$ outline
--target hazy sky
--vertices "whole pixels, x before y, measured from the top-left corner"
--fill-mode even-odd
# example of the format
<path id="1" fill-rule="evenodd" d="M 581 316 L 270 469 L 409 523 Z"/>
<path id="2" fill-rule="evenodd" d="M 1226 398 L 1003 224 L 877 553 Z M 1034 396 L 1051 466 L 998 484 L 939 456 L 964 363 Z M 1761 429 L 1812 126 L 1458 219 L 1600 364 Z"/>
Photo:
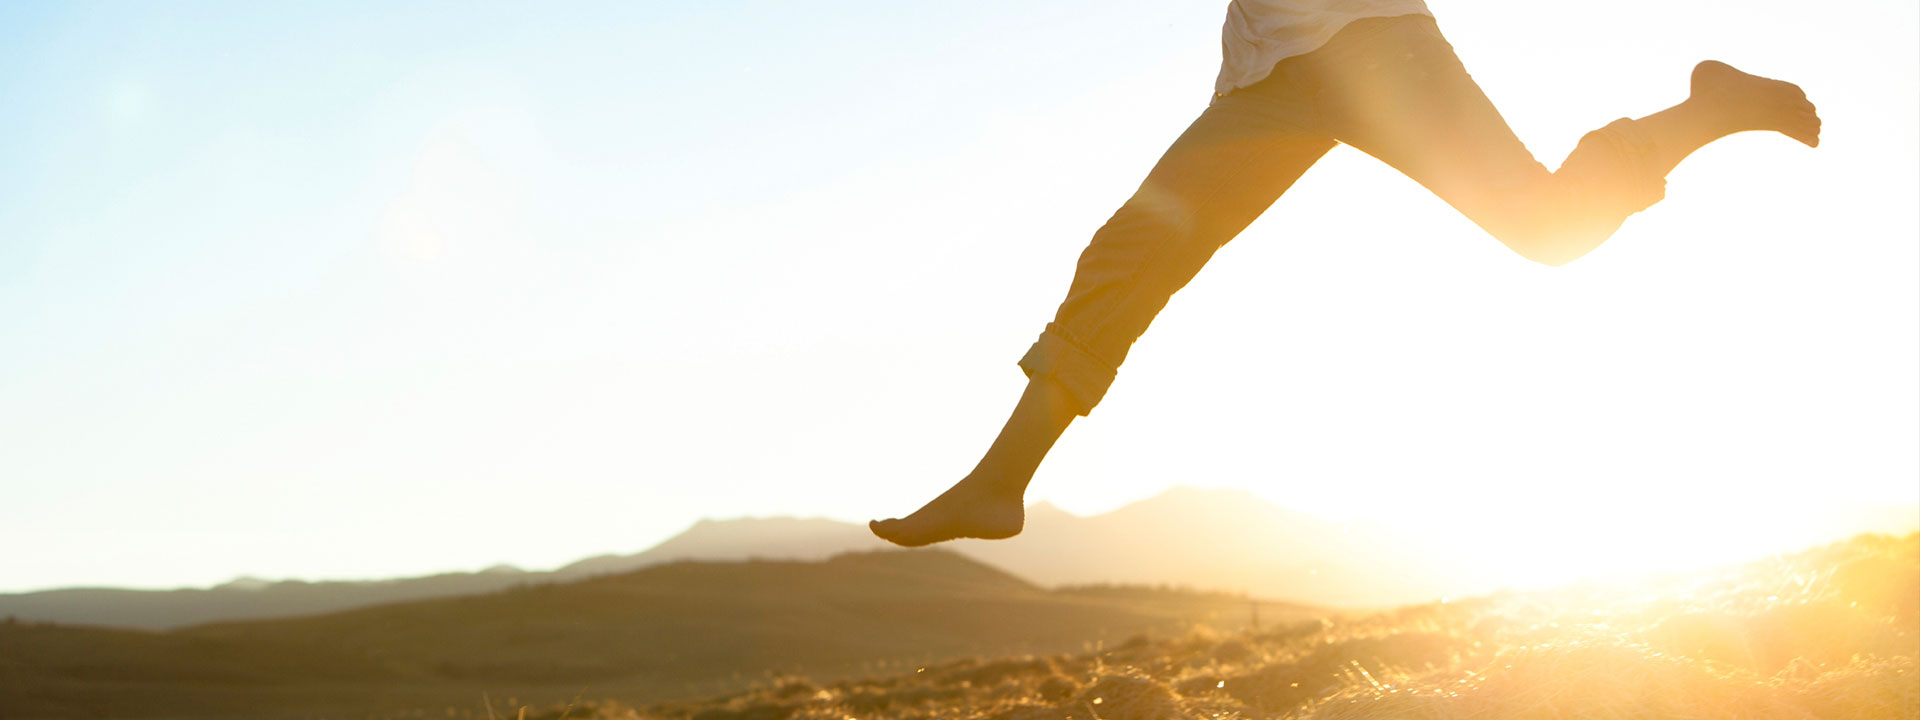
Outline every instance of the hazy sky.
<path id="1" fill-rule="evenodd" d="M 969 469 L 1025 382 L 1014 364 L 1051 316 L 1087 240 L 1206 101 L 1217 66 L 1224 1 L 1064 0 L 722 3 L 0 3 L 0 490 L 0 591 L 68 585 L 197 586 L 236 577 L 376 578 L 511 563 L 534 569 L 649 546 L 702 517 L 789 514 L 859 520 L 908 512 Z M 1513 255 L 1410 181 L 1349 148 L 1332 153 L 1176 298 L 1136 349 L 1104 404 L 1070 431 L 1034 484 L 1032 498 L 1094 513 L 1182 484 L 1246 488 L 1304 512 L 1433 523 L 1462 538 L 1637 548 L 1631 538 L 1788 538 L 1803 508 L 1835 500 L 1920 501 L 1920 12 L 1911 0 L 1805 3 L 1635 0 L 1607 4 L 1430 0 L 1460 56 L 1531 149 L 1553 167 L 1586 130 L 1682 100 L 1691 64 L 1708 56 L 1803 84 L 1826 120 L 1822 148 L 1751 133 L 1707 147 L 1670 176 L 1667 201 L 1630 220 L 1608 245 L 1569 267 L 1547 269 Z"/>

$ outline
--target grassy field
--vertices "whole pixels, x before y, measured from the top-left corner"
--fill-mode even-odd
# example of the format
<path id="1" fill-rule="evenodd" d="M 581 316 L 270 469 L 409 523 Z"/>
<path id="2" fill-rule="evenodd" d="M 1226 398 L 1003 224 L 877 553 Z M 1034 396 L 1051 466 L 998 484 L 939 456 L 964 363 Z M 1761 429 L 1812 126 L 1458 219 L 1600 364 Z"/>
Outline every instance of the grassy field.
<path id="1" fill-rule="evenodd" d="M 1714 718 L 1765 720 L 1888 720 L 1920 718 L 1920 534 L 1901 538 L 1874 536 L 1719 571 L 1577 586 L 1549 592 L 1513 593 L 1238 633 L 1199 631 L 1165 638 L 1138 637 L 1095 652 L 947 662 L 888 677 L 820 683 L 795 676 L 771 680 L 750 691 L 700 701 L 632 707 L 606 700 L 527 708 L 507 704 L 454 714 L 548 720 L 634 719 L 659 720 L 1136 720 L 1281 718 L 1303 720 L 1415 719 Z"/>

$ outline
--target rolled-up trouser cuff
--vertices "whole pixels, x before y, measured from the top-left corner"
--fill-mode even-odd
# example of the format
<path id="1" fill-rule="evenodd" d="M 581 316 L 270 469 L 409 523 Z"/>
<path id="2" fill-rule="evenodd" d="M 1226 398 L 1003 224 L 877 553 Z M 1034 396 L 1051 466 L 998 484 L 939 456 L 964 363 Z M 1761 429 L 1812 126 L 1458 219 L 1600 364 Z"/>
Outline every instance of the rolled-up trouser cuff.
<path id="1" fill-rule="evenodd" d="M 1646 209 L 1664 198 L 1666 181 L 1664 173 L 1654 165 L 1654 142 L 1651 136 L 1632 119 L 1621 118 L 1587 134 L 1562 166 L 1575 165 L 1579 173 L 1591 176 L 1604 184 L 1613 205 L 1612 211 L 1623 217 Z"/>
<path id="2" fill-rule="evenodd" d="M 1043 376 L 1050 377 L 1066 391 L 1077 415 L 1085 416 L 1100 402 L 1116 377 L 1117 372 L 1114 366 L 1101 360 L 1054 323 L 1049 323 L 1039 338 L 1018 364 L 1030 379 Z"/>

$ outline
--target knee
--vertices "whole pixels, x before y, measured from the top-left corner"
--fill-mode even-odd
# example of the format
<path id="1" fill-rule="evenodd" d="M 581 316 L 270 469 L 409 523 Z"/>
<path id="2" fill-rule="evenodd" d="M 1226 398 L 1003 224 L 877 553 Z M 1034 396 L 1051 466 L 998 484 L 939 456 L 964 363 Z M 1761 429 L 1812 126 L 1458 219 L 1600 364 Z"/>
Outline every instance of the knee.
<path id="1" fill-rule="evenodd" d="M 1536 192 L 1524 193 L 1494 204 L 1492 212 L 1481 213 L 1476 219 L 1483 228 L 1508 248 L 1526 259 L 1548 266 L 1562 266 L 1582 257 L 1611 237 L 1624 221 L 1627 213 L 1616 212 L 1595 202 L 1578 188 L 1565 186 L 1557 177 L 1535 186 Z"/>
<path id="2" fill-rule="evenodd" d="M 1523 226 L 1506 228 L 1493 232 L 1494 237 L 1517 254 L 1531 261 L 1554 267 L 1562 266 L 1581 258 L 1607 240 L 1618 226 L 1617 222 L 1611 224 L 1567 218 L 1556 222 L 1532 222 Z"/>
<path id="3" fill-rule="evenodd" d="M 1563 266 L 1583 256 L 1585 252 L 1573 252 L 1558 246 L 1554 242 L 1535 239 L 1515 241 L 1502 239 L 1507 246 L 1522 257 L 1534 262 L 1551 267 Z"/>

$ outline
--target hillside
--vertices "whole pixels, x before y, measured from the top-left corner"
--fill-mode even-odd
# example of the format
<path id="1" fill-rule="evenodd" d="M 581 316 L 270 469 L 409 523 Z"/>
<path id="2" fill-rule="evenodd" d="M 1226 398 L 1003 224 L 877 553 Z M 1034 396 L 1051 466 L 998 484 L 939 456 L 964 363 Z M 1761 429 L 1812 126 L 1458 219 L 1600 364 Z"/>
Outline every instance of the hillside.
<path id="1" fill-rule="evenodd" d="M 842 677 L 977 654 L 1059 652 L 1148 632 L 1165 634 L 1201 624 L 1230 629 L 1246 623 L 1250 604 L 1244 597 L 1203 593 L 1084 588 L 1051 591 L 954 553 L 932 550 L 843 555 L 823 562 L 680 562 L 571 583 L 530 586 L 485 595 L 411 602 L 295 619 L 220 623 L 159 633 L 24 623 L 0 624 L 0 708 L 57 717 L 157 715 L 254 711 L 363 710 L 420 704 L 464 704 L 488 691 L 525 699 L 573 697 L 586 689 L 626 697 L 672 698 L 721 691 L 773 672 L 805 671 L 820 677 Z M 1260 610 L 1270 621 L 1311 616 L 1309 609 L 1270 604 Z"/>
<path id="2" fill-rule="evenodd" d="M 527 710 L 529 720 L 1051 720 L 1359 720 L 1377 718 L 1544 720 L 1572 718 L 1671 718 L 1765 720 L 1911 720 L 1920 714 L 1920 533 L 1898 539 L 1878 535 L 1716 571 L 1413 606 L 1362 616 L 1299 624 L 1270 631 L 1143 638 L 1095 652 L 955 661 L 903 674 L 837 682 L 788 676 L 751 691 L 694 702 L 632 706 L 616 701 L 584 701 Z M 452 708 L 457 717 L 489 717 L 477 709 Z"/>

